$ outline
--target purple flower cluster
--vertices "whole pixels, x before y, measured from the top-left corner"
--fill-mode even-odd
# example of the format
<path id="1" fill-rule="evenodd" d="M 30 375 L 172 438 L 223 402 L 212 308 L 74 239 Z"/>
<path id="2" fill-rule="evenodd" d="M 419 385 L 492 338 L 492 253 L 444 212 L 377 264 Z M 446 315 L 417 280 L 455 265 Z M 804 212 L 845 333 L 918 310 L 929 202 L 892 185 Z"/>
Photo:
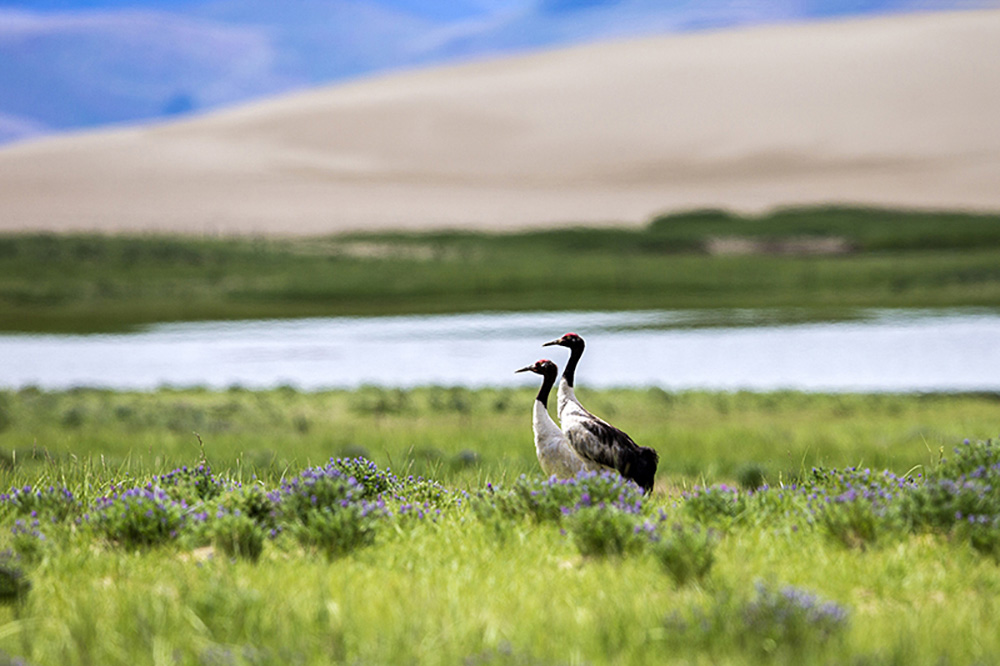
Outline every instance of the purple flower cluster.
<path id="1" fill-rule="evenodd" d="M 636 523 L 633 530 L 636 535 L 644 535 L 649 541 L 654 542 L 659 541 L 661 537 L 661 527 L 667 520 L 667 515 L 661 508 L 656 519 L 646 519 L 640 523 Z"/>
<path id="2" fill-rule="evenodd" d="M 978 549 L 1000 554 L 1000 534 L 991 533 L 1000 523 L 1000 446 L 990 442 L 966 442 L 949 459 L 943 460 L 927 474 L 899 476 L 887 471 L 878 472 L 852 467 L 839 470 L 816 468 L 800 483 L 774 488 L 763 487 L 753 492 L 743 493 L 724 485 L 700 488 L 684 494 L 683 508 L 700 521 L 707 522 L 729 519 L 751 520 L 761 523 L 776 516 L 792 521 L 792 532 L 798 529 L 797 519 L 810 526 L 818 526 L 849 547 L 864 547 L 886 534 L 900 534 L 919 529 L 951 530 L 963 526 L 976 529 L 971 543 Z"/>
<path id="3" fill-rule="evenodd" d="M 550 478 L 542 481 L 522 475 L 508 492 L 492 492 L 490 496 L 505 512 L 514 515 L 530 515 L 540 520 L 555 520 L 572 515 L 585 508 L 593 507 L 615 509 L 626 514 L 637 514 L 641 512 L 643 496 L 640 487 L 612 471 L 584 471 L 569 479 Z"/>
<path id="4" fill-rule="evenodd" d="M 307 469 L 289 481 L 283 482 L 276 501 L 281 518 L 290 531 L 303 545 L 316 548 L 332 557 L 339 557 L 356 548 L 370 543 L 374 540 L 376 523 L 388 514 L 383 496 L 379 496 L 373 501 L 362 499 L 365 490 L 354 478 L 347 475 L 332 462 L 326 466 Z"/>
<path id="5" fill-rule="evenodd" d="M 1000 471 L 1000 443 L 991 440 L 981 441 L 973 441 L 966 439 L 961 446 L 954 447 L 951 458 L 943 458 L 931 476 L 957 478 L 963 476 L 980 478 L 995 477 Z"/>
<path id="6" fill-rule="evenodd" d="M 1000 495 L 994 489 L 993 485 L 978 479 L 961 478 L 957 479 L 940 479 L 930 480 L 905 498 L 903 509 L 906 515 L 916 527 L 947 528 L 957 523 L 965 521 L 972 523 L 988 524 L 1000 516 Z"/>
<path id="7" fill-rule="evenodd" d="M 11 529 L 12 535 L 16 538 L 22 538 L 35 539 L 39 541 L 45 541 L 47 536 L 39 530 L 41 524 L 37 518 L 33 518 L 30 522 L 23 519 L 17 519 Z"/>
<path id="8" fill-rule="evenodd" d="M 826 600 L 807 590 L 793 586 L 778 587 L 757 582 L 751 595 L 721 590 L 709 607 L 693 606 L 688 614 L 674 612 L 666 618 L 667 633 L 679 648 L 706 647 L 734 642 L 765 659 L 767 663 L 812 663 L 817 660 L 808 657 L 809 651 L 821 649 L 828 642 L 843 634 L 849 625 L 850 613 L 848 608 L 832 601 Z"/>
<path id="9" fill-rule="evenodd" d="M 364 457 L 332 459 L 327 467 L 337 469 L 343 474 L 354 479 L 358 485 L 362 499 L 373 499 L 381 495 L 393 493 L 399 490 L 401 484 L 398 478 L 388 469 L 380 470 L 374 462 Z"/>
<path id="10" fill-rule="evenodd" d="M 366 490 L 355 478 L 344 473 L 335 462 L 331 461 L 327 466 L 309 468 L 290 480 L 283 481 L 279 490 L 272 494 L 272 498 L 286 516 L 296 515 L 302 517 L 313 511 L 347 509 L 357 510 L 362 518 L 374 514 L 384 515 L 388 513 L 384 499 L 380 494 L 373 501 L 365 500 Z"/>
<path id="11" fill-rule="evenodd" d="M 92 512 L 84 518 L 112 540 L 130 546 L 154 545 L 176 537 L 184 526 L 189 512 L 186 501 L 173 499 L 165 490 L 151 484 L 144 487 L 121 490 L 115 489 L 109 494 L 96 500 Z"/>
<path id="12" fill-rule="evenodd" d="M 153 478 L 148 487 L 157 487 L 166 490 L 170 495 L 190 501 L 195 500 L 209 500 L 230 489 L 223 481 L 214 475 L 207 464 L 202 463 L 192 468 L 184 466 L 175 469 L 165 474 Z"/>
<path id="13" fill-rule="evenodd" d="M 441 512 L 440 508 L 433 507 L 429 502 L 417 503 L 406 502 L 398 506 L 396 514 L 400 519 L 414 519 L 421 520 L 428 519 L 435 521 L 441 516 Z"/>
<path id="14" fill-rule="evenodd" d="M 922 480 L 920 477 L 899 477 L 886 470 L 876 475 L 869 469 L 860 470 L 851 467 L 844 470 L 831 470 L 813 469 L 811 484 L 800 487 L 792 486 L 789 491 L 803 494 L 813 515 L 823 511 L 828 504 L 841 505 L 859 503 L 867 504 L 877 515 L 884 515 L 895 500 L 916 488 Z"/>
<path id="15" fill-rule="evenodd" d="M 943 528 L 962 522 L 978 525 L 987 525 L 1000 520 L 1000 446 L 991 441 L 967 441 L 954 449 L 952 457 L 942 460 L 930 474 L 927 482 L 908 498 L 905 509 L 912 521 L 919 526 Z"/>
<path id="16" fill-rule="evenodd" d="M 129 547 L 155 545 L 183 537 L 189 543 L 213 542 L 241 555 L 259 553 L 258 536 L 274 538 L 287 532 L 307 543 L 319 544 L 328 552 L 346 552 L 353 544 L 370 542 L 376 522 L 392 515 L 386 502 L 391 501 L 407 522 L 440 517 L 442 497 L 452 502 L 451 493 L 435 482 L 412 477 L 402 481 L 365 459 L 333 460 L 325 466 L 309 468 L 272 490 L 257 482 L 246 485 L 231 483 L 215 476 L 207 465 L 180 467 L 140 485 L 125 480 L 111 486 L 104 495 L 83 506 L 67 488 L 15 487 L 0 497 L 0 510 L 27 518 L 14 523 L 15 541 L 28 550 L 30 536 L 35 542 L 44 539 L 44 525 L 75 516 L 77 525 L 92 529 L 114 543 Z M 359 474 L 365 481 L 360 483 L 353 474 Z"/>
<path id="17" fill-rule="evenodd" d="M 332 462 L 324 467 L 312 467 L 301 472 L 299 476 L 281 482 L 280 497 L 297 496 L 308 497 L 312 506 L 333 504 L 354 499 L 362 494 L 363 490 L 355 479 L 347 475 Z"/>
<path id="18" fill-rule="evenodd" d="M 733 519 L 743 513 L 746 508 L 746 499 L 749 494 L 724 484 L 707 487 L 695 486 L 692 491 L 683 493 L 684 505 L 685 510 L 692 514 L 697 520 L 705 522 L 715 522 Z M 766 486 L 756 492 L 766 492 Z"/>
<path id="19" fill-rule="evenodd" d="M 31 515 L 35 517 L 44 517 L 54 522 L 66 519 L 77 513 L 81 507 L 72 492 L 65 488 L 50 486 L 46 488 L 35 488 L 30 485 L 26 485 L 20 488 L 12 488 L 6 493 L 0 495 L 0 507 L 4 507 L 19 515 Z"/>
<path id="20" fill-rule="evenodd" d="M 778 643 L 799 647 L 808 642 L 824 642 L 848 625 L 849 614 L 846 608 L 834 602 L 823 600 L 813 593 L 793 586 L 785 586 L 776 590 L 761 582 L 757 582 L 755 596 L 744 605 L 742 611 L 743 622 L 751 635 L 772 640 Z"/>

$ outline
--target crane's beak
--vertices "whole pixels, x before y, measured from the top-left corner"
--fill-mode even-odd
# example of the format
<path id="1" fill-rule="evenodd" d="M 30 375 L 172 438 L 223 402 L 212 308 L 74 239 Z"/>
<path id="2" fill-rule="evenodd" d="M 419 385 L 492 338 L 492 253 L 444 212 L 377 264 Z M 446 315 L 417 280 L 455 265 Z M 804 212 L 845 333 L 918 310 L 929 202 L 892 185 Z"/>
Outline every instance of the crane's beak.
<path id="1" fill-rule="evenodd" d="M 522 368 L 515 371 L 515 374 L 518 373 L 522 372 L 531 371 L 533 370 L 533 366 L 527 366 Z"/>
<path id="2" fill-rule="evenodd" d="M 542 346 L 547 346 L 560 345 L 561 341 L 561 338 L 544 343 Z"/>

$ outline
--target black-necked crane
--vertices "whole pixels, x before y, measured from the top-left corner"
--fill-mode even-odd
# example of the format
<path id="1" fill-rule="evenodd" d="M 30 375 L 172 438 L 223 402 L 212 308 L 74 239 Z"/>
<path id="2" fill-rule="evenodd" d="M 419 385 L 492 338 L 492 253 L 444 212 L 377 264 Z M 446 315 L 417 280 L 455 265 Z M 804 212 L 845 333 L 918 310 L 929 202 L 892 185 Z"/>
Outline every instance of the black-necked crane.
<path id="1" fill-rule="evenodd" d="M 571 448 L 566 437 L 548 413 L 548 397 L 558 375 L 558 367 L 552 362 L 543 358 L 532 365 L 519 369 L 516 373 L 529 371 L 540 375 L 544 378 L 534 402 L 532 423 L 537 457 L 543 471 L 548 476 L 554 475 L 559 478 L 573 478 L 579 471 L 601 469 L 600 465 L 583 459 Z"/>
<path id="2" fill-rule="evenodd" d="M 575 395 L 574 387 L 576 367 L 585 349 L 584 339 L 575 333 L 568 333 L 557 339 L 546 343 L 542 346 L 558 345 L 570 348 L 570 356 L 559 383 L 557 409 L 562 431 L 565 435 L 569 444 L 581 458 L 617 470 L 622 476 L 635 482 L 647 493 L 652 490 L 658 461 L 658 454 L 654 449 L 637 445 L 629 435 L 594 415 L 583 407 Z"/>

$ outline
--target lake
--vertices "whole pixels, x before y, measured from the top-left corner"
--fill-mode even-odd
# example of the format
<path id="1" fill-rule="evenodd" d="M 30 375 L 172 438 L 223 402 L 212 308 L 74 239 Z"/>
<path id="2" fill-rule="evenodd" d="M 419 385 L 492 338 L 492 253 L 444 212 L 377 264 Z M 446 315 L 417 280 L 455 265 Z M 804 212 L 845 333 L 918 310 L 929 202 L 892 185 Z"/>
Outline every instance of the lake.
<path id="1" fill-rule="evenodd" d="M 779 324 L 777 314 L 758 310 L 512 313 L 187 323 L 156 325 L 135 333 L 107 335 L 0 335 L 0 387 L 60 389 L 83 386 L 147 390 L 163 386 L 225 388 L 233 386 L 264 388 L 287 385 L 306 390 L 374 385 L 405 388 L 419 385 L 520 386 L 537 384 L 536 375 L 514 375 L 514 370 L 545 357 L 563 366 L 569 350 L 540 344 L 573 330 L 584 336 L 588 345 L 576 378 L 579 386 L 657 386 L 665 389 L 853 391 L 1000 391 L 1000 313 L 990 310 L 867 310 L 850 321 Z"/>

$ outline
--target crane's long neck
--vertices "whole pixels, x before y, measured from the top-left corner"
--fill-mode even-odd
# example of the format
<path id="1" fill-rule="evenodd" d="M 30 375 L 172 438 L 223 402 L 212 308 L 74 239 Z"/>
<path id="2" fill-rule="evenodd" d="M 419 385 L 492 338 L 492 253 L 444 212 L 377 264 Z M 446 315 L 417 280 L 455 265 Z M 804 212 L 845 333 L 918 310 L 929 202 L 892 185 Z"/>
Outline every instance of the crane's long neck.
<path id="1" fill-rule="evenodd" d="M 557 410 L 560 421 L 563 422 L 570 413 L 583 409 L 576 397 L 574 389 L 575 371 L 578 363 L 583 353 L 583 346 L 572 347 L 569 359 L 565 367 L 558 389 L 558 401 Z"/>
<path id="2" fill-rule="evenodd" d="M 551 372 L 548 372 L 543 375 L 543 381 L 535 400 L 540 403 L 543 407 L 547 408 L 549 395 L 552 388 L 555 383 L 556 377 L 555 371 Z"/>
<path id="3" fill-rule="evenodd" d="M 572 347 L 569 359 L 564 369 L 563 378 L 568 386 L 568 387 L 573 388 L 575 379 L 575 372 L 579 361 L 582 356 L 584 349 L 582 345 Z"/>

